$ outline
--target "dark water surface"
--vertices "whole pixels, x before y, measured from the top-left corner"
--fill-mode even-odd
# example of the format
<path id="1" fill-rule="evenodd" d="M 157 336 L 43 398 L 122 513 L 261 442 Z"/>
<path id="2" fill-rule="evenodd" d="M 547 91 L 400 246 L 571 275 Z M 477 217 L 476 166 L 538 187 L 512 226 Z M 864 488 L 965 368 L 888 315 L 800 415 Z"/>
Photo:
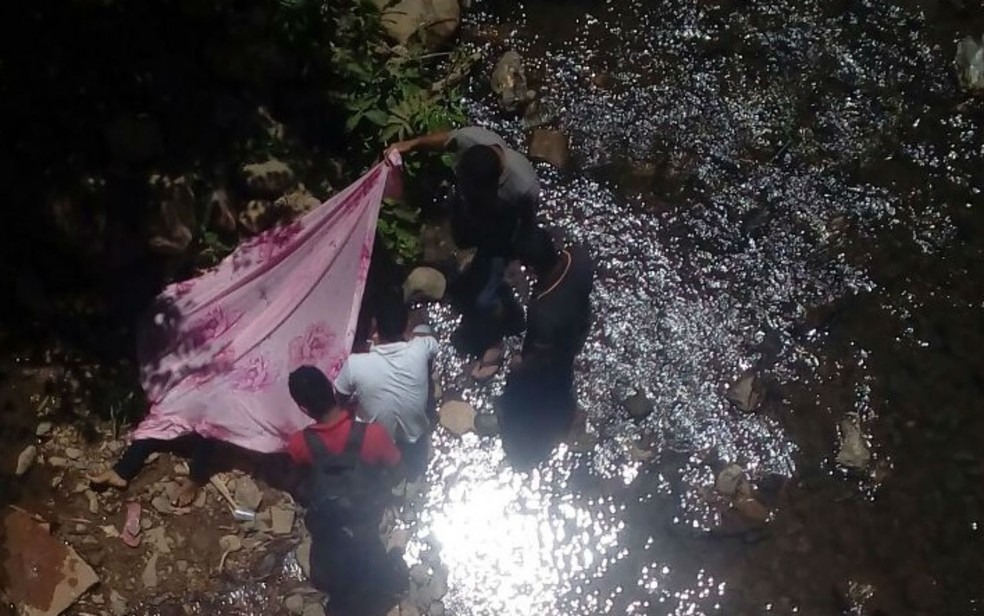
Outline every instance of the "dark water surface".
<path id="1" fill-rule="evenodd" d="M 511 470 L 497 438 L 440 438 L 424 507 L 415 520 L 411 550 L 437 554 L 450 573 L 449 613 L 467 615 L 558 614 L 976 614 L 984 597 L 984 558 L 981 554 L 982 337 L 984 296 L 975 271 L 981 251 L 982 105 L 963 106 L 952 72 L 953 43 L 973 21 L 948 18 L 951 5 L 904 6 L 883 2 L 670 2 L 476 3 L 470 28 L 508 33 L 504 45 L 520 50 L 541 97 L 555 108 L 582 170 L 567 175 L 539 166 L 546 194 L 542 215 L 572 240 L 588 242 L 599 264 L 593 331 L 579 364 L 578 390 L 589 434 L 528 474 Z M 716 474 L 729 462 L 743 466 L 773 518 L 762 529 L 709 504 Z M 839 420 L 854 412 L 874 456 L 868 471 L 850 474 L 835 468 Z M 466 100 L 472 117 L 524 146 L 520 121 L 502 116 L 484 88 L 476 87 Z M 767 398 L 757 413 L 737 412 L 724 397 L 727 387 L 750 366 L 759 372 Z M 633 391 L 645 392 L 656 411 L 636 424 L 618 402 Z M 461 393 L 481 411 L 488 412 L 501 383 Z M 442 337 L 453 329 L 452 315 L 435 311 Z M 460 372 L 460 359 L 442 356 L 446 376 Z"/>

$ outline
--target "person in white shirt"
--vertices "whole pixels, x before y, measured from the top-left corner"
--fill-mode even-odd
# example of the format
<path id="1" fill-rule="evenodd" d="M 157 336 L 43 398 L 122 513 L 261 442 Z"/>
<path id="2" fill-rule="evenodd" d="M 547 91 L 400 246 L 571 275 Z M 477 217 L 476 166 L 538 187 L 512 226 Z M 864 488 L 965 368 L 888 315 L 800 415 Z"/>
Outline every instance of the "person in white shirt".
<path id="1" fill-rule="evenodd" d="M 335 389 L 342 397 L 355 403 L 358 418 L 363 421 L 378 423 L 385 428 L 401 450 L 408 473 L 413 476 L 422 471 L 426 465 L 431 424 L 428 412 L 432 364 L 439 347 L 428 326 L 418 326 L 408 341 L 405 336 L 408 320 L 408 310 L 402 302 L 394 300 L 390 302 L 383 301 L 374 318 L 373 346 L 368 352 L 352 354 L 344 364 L 335 381 Z"/>

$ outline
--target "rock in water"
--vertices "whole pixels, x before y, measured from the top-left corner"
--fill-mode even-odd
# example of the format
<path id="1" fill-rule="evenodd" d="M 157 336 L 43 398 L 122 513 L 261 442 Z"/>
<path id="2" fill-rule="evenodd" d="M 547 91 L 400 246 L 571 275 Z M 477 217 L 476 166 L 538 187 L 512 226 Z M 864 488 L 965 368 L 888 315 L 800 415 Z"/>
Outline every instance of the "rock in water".
<path id="1" fill-rule="evenodd" d="M 276 198 L 285 193 L 294 183 L 295 175 L 292 169 L 285 163 L 276 159 L 270 159 L 264 162 L 244 165 L 241 170 L 246 184 L 256 197 Z"/>
<path id="2" fill-rule="evenodd" d="M 633 419 L 643 419 L 652 413 L 654 409 L 654 405 L 643 392 L 637 392 L 623 401 L 624 406 Z"/>
<path id="3" fill-rule="evenodd" d="M 743 484 L 747 482 L 744 469 L 736 463 L 728 466 L 720 472 L 715 483 L 715 490 L 724 496 L 733 497 L 738 493 Z"/>
<path id="4" fill-rule="evenodd" d="M 37 446 L 31 445 L 22 450 L 17 459 L 15 474 L 17 476 L 23 476 L 33 465 L 37 457 Z"/>
<path id="5" fill-rule="evenodd" d="M 462 401 L 449 401 L 442 405 L 439 411 L 441 425 L 454 434 L 460 436 L 475 429 L 475 422 L 476 412 L 470 404 Z"/>
<path id="6" fill-rule="evenodd" d="M 968 36 L 961 40 L 958 44 L 954 61 L 957 69 L 959 82 L 962 88 L 974 93 L 984 92 L 984 47 L 975 38 Z"/>
<path id="7" fill-rule="evenodd" d="M 839 424 L 841 440 L 840 449 L 836 457 L 837 463 L 848 468 L 858 470 L 865 470 L 870 462 L 871 454 L 864 440 L 859 424 L 859 417 L 855 414 L 850 412 Z"/>
<path id="8" fill-rule="evenodd" d="M 302 612 L 302 616 L 326 616 L 325 610 L 321 603 L 316 601 L 306 604 Z"/>
<path id="9" fill-rule="evenodd" d="M 28 514 L 13 510 L 4 517 L 4 543 L 0 549 L 4 558 L 3 567 L 6 599 L 19 606 L 20 613 L 30 616 L 56 616 L 76 602 L 85 592 L 99 581 L 94 571 L 72 548 L 54 539 L 45 528 Z"/>
<path id="10" fill-rule="evenodd" d="M 287 597 L 285 601 L 285 606 L 288 612 L 298 615 L 302 614 L 304 610 L 304 598 L 298 594 L 294 594 Z"/>
<path id="11" fill-rule="evenodd" d="M 447 285 L 445 276 L 439 271 L 430 267 L 416 267 L 405 280 L 403 287 L 405 301 L 420 301 L 424 300 L 439 301 L 444 297 Z"/>
<path id="12" fill-rule="evenodd" d="M 501 106 L 507 111 L 514 112 L 534 98 L 535 94 L 528 90 L 527 80 L 522 58 L 517 52 L 510 50 L 505 53 L 497 63 L 491 76 L 491 88 L 498 98 Z"/>
<path id="13" fill-rule="evenodd" d="M 447 45 L 457 33 L 460 22 L 460 7 L 457 0 L 400 0 L 394 3 L 393 0 L 373 0 L 374 4 L 382 11 L 381 23 L 390 39 L 401 45 L 406 45 L 414 35 L 418 35 L 425 47 L 431 50 L 439 49 Z"/>
<path id="14" fill-rule="evenodd" d="M 476 433 L 482 436 L 496 436 L 500 431 L 498 420 L 495 414 L 491 413 L 484 413 L 476 415 L 474 422 Z"/>
<path id="15" fill-rule="evenodd" d="M 534 160 L 546 161 L 555 167 L 562 170 L 569 166 L 571 157 L 568 137 L 559 131 L 548 129 L 539 128 L 533 131 L 528 149 L 529 157 Z"/>
<path id="16" fill-rule="evenodd" d="M 271 519 L 271 523 L 272 533 L 280 535 L 288 534 L 292 531 L 295 517 L 295 512 L 291 509 L 284 507 L 273 507 L 270 509 Z"/>
<path id="17" fill-rule="evenodd" d="M 753 370 L 747 370 L 729 389 L 727 393 L 727 399 L 730 401 L 739 409 L 746 412 L 752 412 L 758 408 L 762 402 L 763 396 L 758 378 Z"/>

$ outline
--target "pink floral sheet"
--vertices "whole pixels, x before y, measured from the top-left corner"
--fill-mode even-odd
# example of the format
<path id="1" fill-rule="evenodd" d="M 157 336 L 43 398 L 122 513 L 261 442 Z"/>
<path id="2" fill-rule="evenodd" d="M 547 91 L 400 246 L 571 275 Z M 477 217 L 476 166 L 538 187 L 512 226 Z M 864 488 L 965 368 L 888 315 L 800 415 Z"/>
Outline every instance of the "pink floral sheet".
<path id="1" fill-rule="evenodd" d="M 291 434 L 312 423 L 291 400 L 286 381 L 291 370 L 305 364 L 318 366 L 333 380 L 351 349 L 372 251 L 376 223 L 382 198 L 399 193 L 399 156 L 394 154 L 339 194 L 292 224 L 273 229 L 245 242 L 215 268 L 194 279 L 168 286 L 157 300 L 146 325 L 138 332 L 141 382 L 150 403 L 149 414 L 134 431 L 132 439 L 171 439 L 193 432 L 262 453 L 281 450 Z"/>

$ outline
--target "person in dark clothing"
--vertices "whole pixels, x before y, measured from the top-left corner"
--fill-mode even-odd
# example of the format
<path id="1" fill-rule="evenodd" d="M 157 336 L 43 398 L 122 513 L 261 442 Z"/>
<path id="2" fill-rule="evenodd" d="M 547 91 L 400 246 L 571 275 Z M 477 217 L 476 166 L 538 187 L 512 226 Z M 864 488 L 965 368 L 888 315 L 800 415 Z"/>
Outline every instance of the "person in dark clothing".
<path id="1" fill-rule="evenodd" d="M 407 583 L 407 569 L 400 553 L 387 553 L 378 534 L 383 494 L 377 469 L 398 464 L 400 460 L 399 451 L 382 426 L 372 423 L 355 422 L 350 411 L 338 404 L 331 383 L 317 367 L 302 366 L 289 375 L 288 385 L 291 395 L 301 410 L 315 420 L 316 424 L 293 436 L 287 450 L 294 462 L 308 467 L 306 486 L 302 499 L 307 508 L 304 520 L 312 538 L 310 568 L 312 585 L 328 594 L 330 613 L 345 616 L 373 616 L 385 614 L 397 602 Z"/>
<path id="2" fill-rule="evenodd" d="M 573 381 L 574 363 L 586 340 L 591 324 L 590 294 L 593 286 L 594 266 L 586 246 L 574 245 L 558 251 L 548 231 L 538 228 L 526 237 L 519 248 L 519 257 L 537 276 L 527 314 L 527 329 L 520 357 L 514 360 L 509 378 L 498 405 L 504 445 L 514 461 L 521 465 L 531 465 L 548 455 L 556 441 L 569 430 L 576 408 Z"/>
<path id="3" fill-rule="evenodd" d="M 122 490 L 127 488 L 130 482 L 139 474 L 151 454 L 167 451 L 190 452 L 189 477 L 178 479 L 179 488 L 172 501 L 174 507 L 188 507 L 194 502 L 200 489 L 209 481 L 212 471 L 211 463 L 216 442 L 196 434 L 190 434 L 175 440 L 147 439 L 135 440 L 129 445 L 115 465 L 101 474 L 89 478 L 90 483 L 97 488 L 113 487 Z"/>
<path id="4" fill-rule="evenodd" d="M 504 352 L 503 337 L 521 333 L 524 326 L 523 311 L 504 278 L 507 265 L 515 256 L 515 248 L 521 237 L 534 227 L 540 189 L 535 170 L 527 158 L 511 148 L 495 133 L 479 127 L 465 127 L 454 131 L 433 133 L 394 144 L 393 148 L 402 154 L 418 150 L 444 150 L 452 154 L 457 191 L 450 204 L 452 236 L 459 248 L 476 248 L 476 254 L 464 272 L 449 281 L 448 293 L 453 305 L 462 315 L 461 325 L 452 341 L 460 352 L 478 357 L 478 362 L 470 373 L 477 381 L 484 381 L 497 374 Z"/>

